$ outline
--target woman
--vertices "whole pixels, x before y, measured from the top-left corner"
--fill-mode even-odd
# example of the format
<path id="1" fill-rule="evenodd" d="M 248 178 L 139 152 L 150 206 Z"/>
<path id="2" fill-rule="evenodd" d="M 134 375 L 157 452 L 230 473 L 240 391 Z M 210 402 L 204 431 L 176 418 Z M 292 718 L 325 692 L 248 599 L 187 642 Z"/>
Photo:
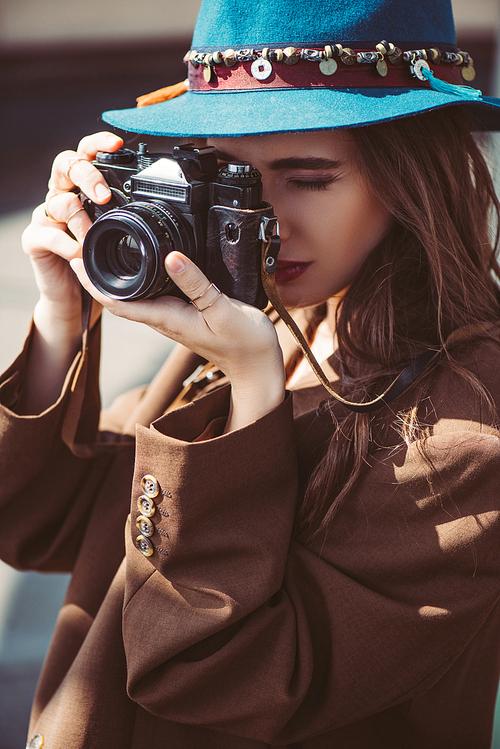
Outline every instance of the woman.
<path id="1" fill-rule="evenodd" d="M 91 136 L 55 159 L 46 206 L 37 209 L 24 241 L 42 290 L 28 346 L 1 380 L 2 499 L 6 520 L 15 506 L 24 508 L 24 524 L 2 524 L 3 558 L 21 568 L 74 571 L 36 695 L 28 747 L 292 747 L 489 747 L 500 667 L 498 526 L 499 295 L 493 274 L 499 274 L 488 228 L 490 209 L 498 206 L 487 169 L 469 130 L 468 118 L 475 112 L 483 127 L 499 124 L 499 104 L 459 87 L 455 75 L 472 76 L 468 55 L 454 51 L 450 7 L 420 4 L 418 18 L 390 2 L 333 12 L 328 3 L 249 8 L 247 4 L 204 3 L 190 56 L 190 93 L 147 108 L 104 115 L 107 121 L 133 131 L 209 137 L 221 160 L 248 160 L 263 173 L 264 195 L 279 217 L 282 246 L 275 281 L 283 304 L 297 313 L 333 387 L 349 404 L 336 402 L 306 371 L 295 348 L 285 367 L 275 325 L 261 311 L 221 294 L 188 258 L 175 251 L 165 261 L 169 275 L 193 304 L 171 296 L 133 302 L 113 301 L 92 287 L 79 257 L 90 222 L 71 189 L 76 186 L 100 205 L 111 197 L 102 175 L 90 162 L 98 150 L 117 151 L 123 140 L 107 132 Z M 145 394 L 123 398 L 97 426 L 98 305 L 143 322 L 182 344 Z M 169 410 L 183 380 L 200 362 L 209 361 L 226 376 L 184 408 Z M 90 333 L 81 337 L 79 281 L 96 300 Z M 396 39 L 422 40 L 415 46 L 383 42 L 365 59 L 363 40 L 383 38 L 381 25 Z M 291 51 L 283 41 L 310 40 Z"/>

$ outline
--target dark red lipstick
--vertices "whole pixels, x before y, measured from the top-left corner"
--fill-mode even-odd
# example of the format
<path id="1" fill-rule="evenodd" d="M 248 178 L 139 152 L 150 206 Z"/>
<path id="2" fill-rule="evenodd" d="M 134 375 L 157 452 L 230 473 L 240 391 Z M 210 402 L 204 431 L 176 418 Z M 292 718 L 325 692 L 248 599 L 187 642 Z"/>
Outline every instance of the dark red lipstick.
<path id="1" fill-rule="evenodd" d="M 275 279 L 276 283 L 285 283 L 290 282 L 301 276 L 311 264 L 311 262 L 299 262 L 282 258 L 277 258 L 277 269 L 275 273 Z"/>

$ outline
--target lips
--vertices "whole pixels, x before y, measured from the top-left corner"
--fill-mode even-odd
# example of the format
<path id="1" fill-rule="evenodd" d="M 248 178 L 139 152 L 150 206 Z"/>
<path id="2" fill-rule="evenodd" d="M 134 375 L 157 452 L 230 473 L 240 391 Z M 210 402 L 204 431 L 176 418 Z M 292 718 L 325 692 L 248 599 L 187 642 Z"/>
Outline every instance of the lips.
<path id="1" fill-rule="evenodd" d="M 276 283 L 287 283 L 296 279 L 302 275 L 312 263 L 310 262 L 299 262 L 282 258 L 277 258 L 277 269 L 275 273 L 275 279 Z"/>

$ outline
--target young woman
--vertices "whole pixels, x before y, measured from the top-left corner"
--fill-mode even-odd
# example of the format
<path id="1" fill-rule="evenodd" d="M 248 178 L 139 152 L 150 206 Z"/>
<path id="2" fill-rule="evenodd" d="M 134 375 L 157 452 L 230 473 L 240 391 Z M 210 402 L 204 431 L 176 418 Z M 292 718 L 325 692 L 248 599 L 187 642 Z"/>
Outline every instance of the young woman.
<path id="1" fill-rule="evenodd" d="M 173 252 L 166 258 L 167 273 L 192 303 L 171 296 L 128 302 L 112 300 L 91 286 L 80 258 L 82 241 L 91 224 L 73 187 L 103 205 L 111 198 L 103 176 L 91 163 L 98 150 L 116 152 L 124 141 L 111 133 L 94 134 L 55 159 L 47 202 L 36 211 L 24 239 L 41 292 L 28 345 L 0 382 L 2 557 L 19 568 L 74 571 L 37 691 L 28 746 L 58 749 L 125 747 L 338 748 L 489 748 L 500 668 L 499 427 L 500 308 L 491 212 L 498 207 L 489 173 L 470 130 L 474 112 L 483 128 L 500 123 L 500 104 L 458 86 L 456 75 L 471 79 L 471 58 L 453 48 L 450 7 L 422 2 L 418 19 L 393 1 L 336 11 L 327 2 L 287 6 L 210 1 L 203 4 L 191 54 L 189 94 L 142 109 L 104 115 L 107 121 L 132 131 L 206 137 L 224 162 L 249 161 L 262 172 L 264 195 L 280 220 L 281 249 L 275 279 L 281 301 L 298 318 L 334 390 L 352 405 L 337 402 L 308 371 L 297 347 L 285 357 L 270 315 L 223 295 L 183 253 Z M 181 344 L 145 393 L 125 395 L 98 423 L 99 304 L 119 315 L 144 322 Z M 169 409 L 186 378 L 203 361 L 225 375 L 183 408 Z M 80 283 L 95 299 L 89 334 L 82 337 Z M 360 405 L 375 399 L 401 374 L 398 384 L 371 408 Z M 390 35 L 399 42 L 366 43 Z"/>

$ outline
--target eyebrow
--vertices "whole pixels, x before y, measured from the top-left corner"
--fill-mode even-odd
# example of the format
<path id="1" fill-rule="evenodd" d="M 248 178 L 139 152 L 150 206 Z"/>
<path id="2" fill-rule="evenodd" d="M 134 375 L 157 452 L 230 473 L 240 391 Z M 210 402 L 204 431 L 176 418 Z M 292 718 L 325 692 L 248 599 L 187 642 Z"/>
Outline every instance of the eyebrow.
<path id="1" fill-rule="evenodd" d="M 309 170 L 330 170 L 337 169 L 342 166 L 345 162 L 341 160 L 333 160 L 317 157 L 287 157 L 272 161 L 269 165 L 272 170 L 300 169 Z M 222 151 L 217 150 L 217 159 L 229 162 L 234 160 L 234 157 Z"/>
<path id="2" fill-rule="evenodd" d="M 276 170 L 293 169 L 316 170 L 330 170 L 339 168 L 344 163 L 340 160 L 332 160 L 324 158 L 314 157 L 288 157 L 273 161 L 270 164 L 271 169 Z"/>

